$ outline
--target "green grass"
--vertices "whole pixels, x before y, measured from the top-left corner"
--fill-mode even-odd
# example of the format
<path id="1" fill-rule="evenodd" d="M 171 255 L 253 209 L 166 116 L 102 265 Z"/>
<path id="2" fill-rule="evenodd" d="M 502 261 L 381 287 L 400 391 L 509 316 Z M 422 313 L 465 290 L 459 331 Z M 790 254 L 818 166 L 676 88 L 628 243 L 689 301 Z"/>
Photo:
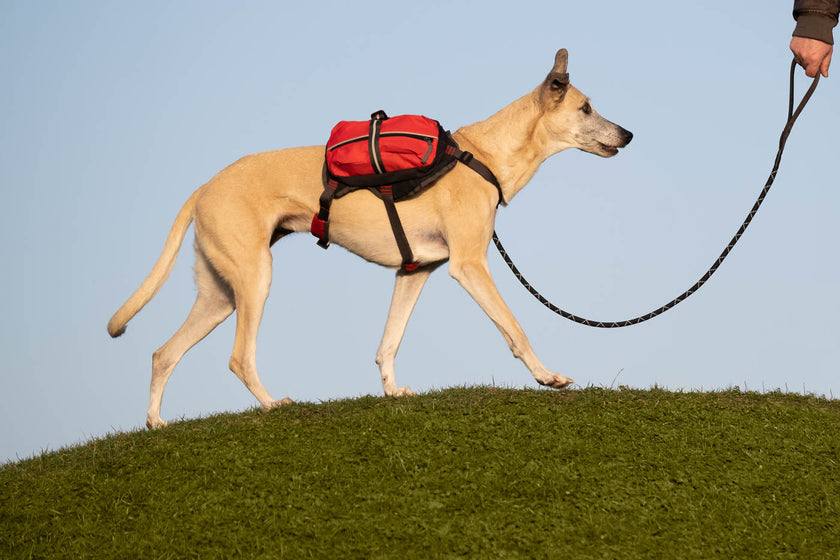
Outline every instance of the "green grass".
<path id="1" fill-rule="evenodd" d="M 474 388 L 447 390 L 406 399 L 366 398 L 318 404 L 296 404 L 265 413 L 256 410 L 176 423 L 163 430 L 115 435 L 77 447 L 6 465 L 0 469 L 0 557 L 5 558 L 576 558 L 840 558 L 840 402 L 780 393 L 758 394 L 733 391 L 706 393 L 588 389 L 566 392 Z"/>

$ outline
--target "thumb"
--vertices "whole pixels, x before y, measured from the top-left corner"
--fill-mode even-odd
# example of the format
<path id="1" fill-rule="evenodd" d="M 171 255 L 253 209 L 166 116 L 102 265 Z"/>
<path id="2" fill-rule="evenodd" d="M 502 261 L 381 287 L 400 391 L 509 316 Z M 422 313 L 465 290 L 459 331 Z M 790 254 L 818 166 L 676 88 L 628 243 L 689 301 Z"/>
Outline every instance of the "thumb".
<path id="1" fill-rule="evenodd" d="M 828 71 L 830 64 L 832 56 L 832 52 L 830 50 L 827 55 L 823 60 L 820 66 L 820 71 L 824 77 L 828 78 Z"/>

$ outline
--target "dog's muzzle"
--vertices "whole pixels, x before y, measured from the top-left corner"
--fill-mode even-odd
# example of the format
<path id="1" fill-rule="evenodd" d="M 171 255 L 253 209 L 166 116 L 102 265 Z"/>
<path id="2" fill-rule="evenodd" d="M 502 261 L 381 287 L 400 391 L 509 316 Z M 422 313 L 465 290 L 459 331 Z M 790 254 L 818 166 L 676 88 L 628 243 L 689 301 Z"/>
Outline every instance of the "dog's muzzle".
<path id="1" fill-rule="evenodd" d="M 633 138 L 633 134 L 629 131 L 621 127 L 618 127 L 618 134 L 621 141 L 615 145 L 611 145 L 599 142 L 602 149 L 610 156 L 617 154 L 619 149 L 627 146 Z"/>

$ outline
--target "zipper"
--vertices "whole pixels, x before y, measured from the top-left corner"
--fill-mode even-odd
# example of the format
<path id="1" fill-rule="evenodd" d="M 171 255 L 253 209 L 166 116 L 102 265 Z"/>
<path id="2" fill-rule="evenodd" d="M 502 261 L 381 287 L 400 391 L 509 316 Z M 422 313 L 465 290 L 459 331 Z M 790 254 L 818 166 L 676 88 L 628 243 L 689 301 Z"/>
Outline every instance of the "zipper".
<path id="1" fill-rule="evenodd" d="M 425 141 L 427 144 L 427 148 L 421 159 L 421 165 L 425 165 L 433 154 L 434 142 L 437 137 L 429 135 L 417 133 L 401 131 L 390 131 L 377 134 L 378 138 L 397 136 L 402 136 Z M 371 135 L 367 134 L 347 139 L 332 145 L 328 147 L 328 151 L 332 151 L 352 143 L 364 141 L 369 139 Z"/>
<path id="2" fill-rule="evenodd" d="M 416 133 L 396 131 L 391 131 L 389 132 L 380 133 L 379 137 L 396 136 L 405 136 L 426 141 L 431 146 L 433 145 L 434 141 L 437 137 L 435 136 Z M 369 135 L 365 135 L 359 136 L 341 141 L 328 147 L 329 152 L 341 147 L 356 142 L 363 141 L 369 138 Z"/>
<path id="3" fill-rule="evenodd" d="M 426 164 L 429 158 L 432 154 L 433 148 L 433 138 L 427 137 L 426 139 L 427 145 L 428 143 L 427 149 L 421 160 L 421 165 Z"/>
<path id="4" fill-rule="evenodd" d="M 364 135 L 342 141 L 335 144 L 329 147 L 329 151 L 332 151 L 338 148 L 348 144 L 360 141 L 366 140 L 370 135 Z"/>

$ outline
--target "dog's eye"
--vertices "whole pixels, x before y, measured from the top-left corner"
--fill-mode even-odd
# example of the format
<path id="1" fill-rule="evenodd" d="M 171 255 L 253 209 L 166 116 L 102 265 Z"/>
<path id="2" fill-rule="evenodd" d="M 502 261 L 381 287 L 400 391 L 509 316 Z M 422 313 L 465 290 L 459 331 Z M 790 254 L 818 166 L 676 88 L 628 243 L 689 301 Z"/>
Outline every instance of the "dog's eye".
<path id="1" fill-rule="evenodd" d="M 584 112 L 584 113 L 588 115 L 592 113 L 592 108 L 589 102 L 586 102 L 581 108 L 580 110 Z"/>

